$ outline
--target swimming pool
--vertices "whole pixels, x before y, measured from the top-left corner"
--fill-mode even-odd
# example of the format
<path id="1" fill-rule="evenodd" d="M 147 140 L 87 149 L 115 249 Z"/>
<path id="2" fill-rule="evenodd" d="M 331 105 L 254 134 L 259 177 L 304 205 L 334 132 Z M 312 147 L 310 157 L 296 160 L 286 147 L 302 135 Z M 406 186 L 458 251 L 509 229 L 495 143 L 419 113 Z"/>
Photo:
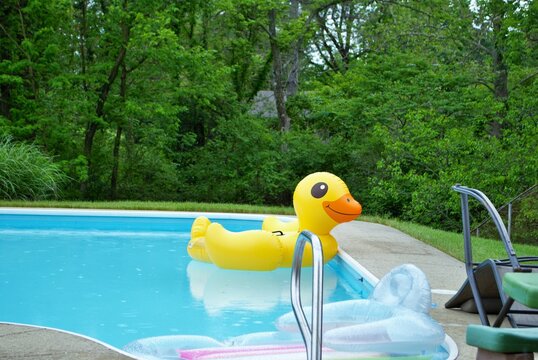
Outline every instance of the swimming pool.
<path id="1" fill-rule="evenodd" d="M 68 211 L 56 210 L 16 210 L 4 209 L 0 214 L 0 321 L 30 324 L 57 328 L 89 336 L 119 348 L 136 339 L 154 336 L 181 334 L 209 336 L 220 339 L 252 332 L 274 330 L 274 320 L 291 309 L 289 297 L 290 270 L 284 269 L 268 272 L 221 270 L 212 265 L 193 261 L 187 256 L 186 247 L 193 218 L 190 214 L 155 212 Z M 367 297 L 373 287 L 340 259 L 336 258 L 327 265 L 325 270 L 324 301 L 329 302 Z M 229 215 L 209 215 L 234 231 L 260 228 L 262 216 L 242 216 L 241 220 L 226 219 Z M 308 301 L 309 281 L 303 281 L 305 306 Z M 303 275 L 309 280 L 310 270 L 305 268 Z"/>

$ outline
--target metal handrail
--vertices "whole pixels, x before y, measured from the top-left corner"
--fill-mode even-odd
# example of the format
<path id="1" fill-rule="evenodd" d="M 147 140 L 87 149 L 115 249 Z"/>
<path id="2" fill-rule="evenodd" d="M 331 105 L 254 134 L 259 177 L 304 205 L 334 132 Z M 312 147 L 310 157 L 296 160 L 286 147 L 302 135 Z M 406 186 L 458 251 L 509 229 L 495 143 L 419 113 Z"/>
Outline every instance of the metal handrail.
<path id="1" fill-rule="evenodd" d="M 306 349 L 307 355 L 307 360 L 322 360 L 322 326 L 323 304 L 323 256 L 322 245 L 318 236 L 304 229 L 299 235 L 295 246 L 295 250 L 292 264 L 291 285 L 291 298 L 293 311 L 301 332 Z M 312 289 L 312 303 L 311 326 L 307 321 L 301 301 L 300 280 L 303 255 L 306 242 L 310 242 L 312 250 L 313 265 L 313 271 L 312 280 L 313 284 Z"/>
<path id="2" fill-rule="evenodd" d="M 511 264 L 514 269 L 519 269 L 520 267 L 515 251 L 513 247 L 507 230 L 498 212 L 487 196 L 480 191 L 457 184 L 451 188 L 461 194 L 462 208 L 462 216 L 464 235 L 466 242 L 470 244 L 470 221 L 467 195 L 470 195 L 479 201 L 488 211 L 494 223 L 503 242 Z M 471 249 L 466 247 L 466 258 L 468 254 L 472 261 L 472 256 Z"/>

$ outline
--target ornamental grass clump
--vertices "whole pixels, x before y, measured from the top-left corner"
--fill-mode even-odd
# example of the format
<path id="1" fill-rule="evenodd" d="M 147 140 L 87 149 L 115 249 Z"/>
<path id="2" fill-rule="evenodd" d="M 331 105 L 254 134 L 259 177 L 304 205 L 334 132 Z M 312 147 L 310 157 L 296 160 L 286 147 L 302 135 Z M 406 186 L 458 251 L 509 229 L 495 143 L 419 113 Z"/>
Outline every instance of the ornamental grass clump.
<path id="1" fill-rule="evenodd" d="M 60 184 L 66 179 L 66 176 L 61 170 L 58 165 L 53 162 L 52 158 L 42 153 L 38 147 L 32 144 L 20 143 L 13 142 L 10 138 L 0 138 L 0 198 L 7 199 L 36 200 L 49 198 L 58 196 Z"/>

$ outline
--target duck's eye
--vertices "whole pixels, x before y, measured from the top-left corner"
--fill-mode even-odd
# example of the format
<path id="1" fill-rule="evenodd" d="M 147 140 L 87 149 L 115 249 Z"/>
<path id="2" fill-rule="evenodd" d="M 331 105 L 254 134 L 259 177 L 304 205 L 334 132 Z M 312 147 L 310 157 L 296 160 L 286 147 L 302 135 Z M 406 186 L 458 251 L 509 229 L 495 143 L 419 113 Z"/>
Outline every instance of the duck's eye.
<path id="1" fill-rule="evenodd" d="M 327 184 L 323 182 L 319 182 L 314 185 L 311 190 L 311 194 L 314 198 L 318 198 L 318 199 L 322 197 L 326 194 L 328 190 L 328 186 Z"/>

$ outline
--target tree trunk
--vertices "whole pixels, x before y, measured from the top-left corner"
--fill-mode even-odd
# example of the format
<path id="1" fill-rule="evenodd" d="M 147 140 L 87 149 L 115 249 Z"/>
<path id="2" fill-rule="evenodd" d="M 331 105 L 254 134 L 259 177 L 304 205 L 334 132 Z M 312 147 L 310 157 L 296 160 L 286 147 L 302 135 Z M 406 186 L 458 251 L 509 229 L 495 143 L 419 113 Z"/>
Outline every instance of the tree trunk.
<path id="1" fill-rule="evenodd" d="M 279 123 L 280 130 L 286 132 L 290 130 L 290 119 L 287 113 L 286 104 L 286 83 L 284 78 L 281 52 L 276 36 L 276 12 L 274 9 L 269 11 L 269 31 L 273 65 L 273 88 Z"/>
<path id="2" fill-rule="evenodd" d="M 266 57 L 264 65 L 257 73 L 253 81 L 253 85 L 252 90 L 248 96 L 247 100 L 250 102 L 257 95 L 259 91 L 263 89 L 264 85 L 266 82 L 267 78 L 270 73 L 272 65 L 272 54 L 273 53 L 269 52 Z"/>
<path id="3" fill-rule="evenodd" d="M 130 32 L 130 25 L 123 23 L 121 24 L 122 32 L 122 43 L 114 64 L 109 74 L 107 81 L 102 85 L 100 89 L 95 111 L 95 114 L 98 119 L 104 119 L 105 115 L 104 107 L 109 95 L 112 86 L 118 74 L 120 66 L 123 64 L 127 50 L 127 44 L 129 40 Z M 89 121 L 85 132 L 84 147 L 84 154 L 87 160 L 88 177 L 90 177 L 92 172 L 92 153 L 94 138 L 99 126 L 97 122 L 93 121 Z M 81 187 L 85 192 L 87 189 L 87 184 L 82 183 Z M 124 3 L 124 10 L 126 6 L 126 0 Z"/>
<path id="4" fill-rule="evenodd" d="M 117 200 L 117 186 L 119 174 L 119 159 L 121 139 L 123 127 L 118 124 L 115 138 L 114 142 L 113 153 L 113 165 L 111 177 L 110 200 Z"/>
<path id="5" fill-rule="evenodd" d="M 491 129 L 491 135 L 497 137 L 501 137 L 503 124 L 508 110 L 508 100 L 509 96 L 508 81 L 508 67 L 505 62 L 504 58 L 505 44 L 504 45 L 506 35 L 503 28 L 503 20 L 506 15 L 506 6 L 502 0 L 497 0 L 493 5 L 492 17 L 493 33 L 493 42 L 492 57 L 494 78 L 493 85 L 495 99 L 503 104 L 502 110 L 498 111 L 497 114 L 498 120 L 495 120 L 490 123 Z"/>
<path id="6" fill-rule="evenodd" d="M 300 59 L 300 51 L 302 44 L 303 39 L 301 35 L 292 45 L 290 63 L 290 69 L 287 84 L 287 96 L 293 96 L 297 93 L 299 85 Z M 299 0 L 290 0 L 290 17 L 291 21 L 298 19 L 300 14 Z"/>
<path id="7" fill-rule="evenodd" d="M 8 85 L 4 84 L 0 85 L 0 115 L 4 116 L 5 118 L 10 119 L 11 115 L 10 106 L 10 89 Z"/>
<path id="8" fill-rule="evenodd" d="M 493 56 L 494 88 L 494 95 L 495 99 L 503 104 L 503 108 L 497 112 L 497 116 L 498 120 L 490 121 L 491 130 L 490 128 L 491 135 L 500 138 L 502 134 L 503 121 L 508 110 L 508 99 L 509 95 L 508 84 L 508 70 L 506 65 L 504 62 L 502 53 L 495 51 Z"/>
<path id="9" fill-rule="evenodd" d="M 122 125 L 122 120 L 118 119 L 117 129 L 114 141 L 113 152 L 113 164 L 111 176 L 110 191 L 110 200 L 117 200 L 117 187 L 119 175 L 120 151 L 121 140 L 123 128 Z M 120 81 L 120 96 L 124 109 L 125 105 L 127 86 L 127 70 L 124 62 L 122 65 Z M 122 112 L 121 116 L 125 116 L 125 112 Z"/>
<path id="10" fill-rule="evenodd" d="M 28 63 L 28 76 L 30 83 L 33 95 L 33 99 L 37 100 L 39 95 L 38 85 L 32 64 L 34 63 L 30 54 L 27 50 L 23 50 L 24 54 Z M 28 41 L 25 22 L 21 7 L 20 1 L 17 5 L 18 14 L 19 14 L 20 27 L 22 35 L 24 41 Z M 26 2 L 23 6 L 27 6 Z"/>
<path id="11" fill-rule="evenodd" d="M 119 67 L 123 62 L 126 52 L 125 46 L 122 46 L 117 57 L 113 67 L 109 74 L 107 82 L 102 85 L 100 89 L 99 96 L 96 107 L 95 114 L 98 119 L 102 119 L 105 117 L 104 106 L 108 98 L 110 90 L 117 76 Z M 90 176 L 92 171 L 92 154 L 94 138 L 99 126 L 97 122 L 90 120 L 86 128 L 84 143 L 84 154 L 87 160 L 88 172 L 88 176 Z M 83 184 L 82 188 L 86 191 L 87 189 L 87 184 Z"/>
<path id="12" fill-rule="evenodd" d="M 88 26 L 87 21 L 87 0 L 81 0 L 81 13 L 82 13 L 79 36 L 80 35 L 79 49 L 80 53 L 81 65 L 81 72 L 83 79 L 83 88 L 86 93 L 89 89 L 88 83 L 86 78 L 87 68 L 87 47 L 86 43 Z"/>
<path id="13" fill-rule="evenodd" d="M 87 0 L 81 0 L 79 4 L 80 8 L 79 40 L 80 64 L 84 91 L 88 93 L 89 88 L 86 77 L 87 63 L 86 59 L 87 57 L 87 45 L 86 41 L 87 37 Z M 80 190 L 84 197 L 87 190 L 87 180 L 83 180 L 80 185 Z M 85 134 L 84 145 L 84 154 L 89 153 L 88 146 L 91 148 L 92 147 L 86 144 L 87 138 L 88 126 Z M 89 164 L 88 162 L 88 166 L 87 171 L 89 171 Z M 87 156 L 87 161 L 89 162 L 89 159 Z"/>

